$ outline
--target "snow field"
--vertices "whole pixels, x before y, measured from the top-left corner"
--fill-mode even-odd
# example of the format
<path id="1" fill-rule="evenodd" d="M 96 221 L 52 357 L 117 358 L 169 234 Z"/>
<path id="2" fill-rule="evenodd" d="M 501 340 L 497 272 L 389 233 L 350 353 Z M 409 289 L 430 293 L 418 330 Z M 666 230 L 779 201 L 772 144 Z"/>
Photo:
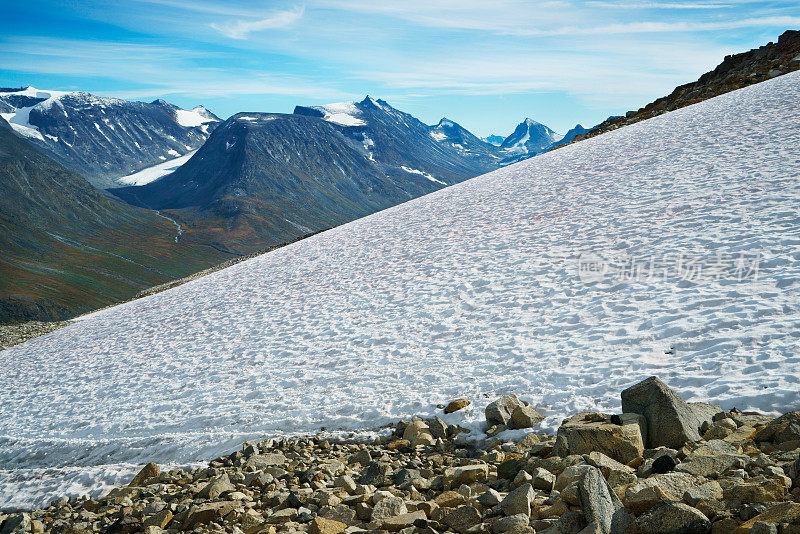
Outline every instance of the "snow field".
<path id="1" fill-rule="evenodd" d="M 800 138 L 800 73 L 793 73 L 573 145 L 439 191 L 238 264 L 165 292 L 92 314 L 75 324 L 0 353 L 0 500 L 0 507 L 42 504 L 60 494 L 96 492 L 138 463 L 184 464 L 232 451 L 245 439 L 283 434 L 374 429 L 399 418 L 440 413 L 436 406 L 461 396 L 473 400 L 473 409 L 451 416 L 478 433 L 483 407 L 499 395 L 514 392 L 546 413 L 544 428 L 554 430 L 565 416 L 579 410 L 619 411 L 619 391 L 654 373 L 690 401 L 713 401 L 725 406 L 779 413 L 800 407 Z M 732 271 L 713 279 L 695 279 L 666 271 L 661 275 L 630 278 L 612 272 L 589 284 L 581 277 L 580 260 L 590 253 L 603 258 L 622 254 L 646 259 L 758 256 L 758 275 L 739 279 Z M 62 476 L 40 481 L 33 470 L 62 467 Z"/>

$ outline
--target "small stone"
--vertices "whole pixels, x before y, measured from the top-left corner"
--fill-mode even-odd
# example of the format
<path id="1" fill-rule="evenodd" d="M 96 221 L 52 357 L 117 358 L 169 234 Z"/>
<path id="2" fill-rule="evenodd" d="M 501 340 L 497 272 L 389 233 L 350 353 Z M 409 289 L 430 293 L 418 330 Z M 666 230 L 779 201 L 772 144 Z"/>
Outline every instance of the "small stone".
<path id="1" fill-rule="evenodd" d="M 347 525 L 341 522 L 323 518 L 318 516 L 310 522 L 308 530 L 309 534 L 339 534 L 347 528 Z"/>
<path id="2" fill-rule="evenodd" d="M 673 471 L 678 464 L 676 460 L 672 456 L 668 454 L 663 454 L 655 459 L 652 464 L 651 469 L 652 474 L 662 474 L 667 473 Z"/>
<path id="3" fill-rule="evenodd" d="M 500 505 L 506 516 L 521 514 L 530 517 L 530 505 L 533 501 L 535 497 L 535 493 L 532 486 L 526 483 L 510 492 L 501 502 Z"/>
<path id="4" fill-rule="evenodd" d="M 151 478 L 156 477 L 160 475 L 160 469 L 156 463 L 150 462 L 143 467 L 140 471 L 129 484 L 130 487 L 139 486 L 144 485 L 144 482 Z"/>
<path id="5" fill-rule="evenodd" d="M 445 414 L 449 414 L 460 410 L 470 405 L 471 403 L 469 400 L 462 398 L 451 401 L 445 408 L 444 411 Z"/>

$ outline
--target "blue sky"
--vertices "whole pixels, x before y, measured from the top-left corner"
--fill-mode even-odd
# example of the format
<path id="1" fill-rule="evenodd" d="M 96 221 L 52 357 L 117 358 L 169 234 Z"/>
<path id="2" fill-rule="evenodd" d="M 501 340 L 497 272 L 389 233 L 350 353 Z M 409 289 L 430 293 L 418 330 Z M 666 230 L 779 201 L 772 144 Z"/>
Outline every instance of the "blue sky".
<path id="1" fill-rule="evenodd" d="M 589 127 L 608 116 L 635 109 L 716 66 L 726 54 L 746 50 L 776 39 L 785 29 L 800 28 L 800 8 L 797 1 L 753 2 L 739 0 L 609 1 L 437 0 L 344 0 L 268 1 L 140 0 L 110 2 L 95 0 L 24 0 L 5 3 L 0 21 L 0 85 L 87 91 L 102 95 L 140 100 L 165 99 L 187 108 L 201 103 L 224 118 L 238 111 L 291 112 L 295 104 L 317 104 L 362 98 L 368 93 L 433 124 L 444 115 L 482 136 L 492 133 L 507 135 L 527 115 L 562 132 L 578 122 Z"/>

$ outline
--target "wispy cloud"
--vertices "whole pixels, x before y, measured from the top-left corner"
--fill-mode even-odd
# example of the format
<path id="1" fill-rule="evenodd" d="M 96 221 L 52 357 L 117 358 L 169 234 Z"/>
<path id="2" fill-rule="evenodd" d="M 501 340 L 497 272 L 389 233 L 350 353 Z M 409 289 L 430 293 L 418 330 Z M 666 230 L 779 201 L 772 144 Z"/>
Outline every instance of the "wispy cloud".
<path id="1" fill-rule="evenodd" d="M 267 17 L 254 20 L 237 20 L 222 24 L 211 23 L 210 26 L 224 35 L 233 39 L 244 39 L 248 37 L 250 33 L 263 31 L 270 29 L 282 29 L 289 28 L 302 18 L 304 11 L 304 6 L 299 6 L 291 10 L 277 12 Z"/>

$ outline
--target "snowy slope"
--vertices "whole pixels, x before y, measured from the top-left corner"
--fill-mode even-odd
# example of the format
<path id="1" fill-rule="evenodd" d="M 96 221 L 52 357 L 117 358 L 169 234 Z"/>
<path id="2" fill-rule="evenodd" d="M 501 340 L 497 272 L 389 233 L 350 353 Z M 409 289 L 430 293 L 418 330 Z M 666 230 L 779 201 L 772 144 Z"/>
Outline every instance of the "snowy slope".
<path id="1" fill-rule="evenodd" d="M 81 322 L 0 353 L 0 469 L 0 502 L 9 506 L 44 503 L 56 489 L 75 494 L 94 489 L 133 468 L 123 462 L 186 462 L 232 450 L 241 440 L 258 435 L 378 426 L 399 417 L 436 412 L 436 405 L 463 395 L 475 401 L 475 410 L 461 417 L 476 421 L 486 403 L 498 394 L 515 392 L 547 413 L 546 426 L 553 429 L 566 413 L 582 409 L 619 410 L 619 390 L 654 373 L 687 398 L 770 412 L 796 409 L 800 403 L 798 333 L 800 329 L 800 106 L 800 72 L 756 85 L 558 150 L 456 185 L 334 229 L 159 294 L 90 315 Z M 585 269 L 598 257 L 615 260 L 621 272 Z M 101 468 L 52 470 L 44 481 L 35 469 L 98 464 Z M 746 267 L 759 266 L 758 276 L 735 267 L 740 254 Z M 638 275 L 630 278 L 626 253 L 634 257 Z M 656 272 L 645 270 L 653 258 Z"/>
<path id="2" fill-rule="evenodd" d="M 188 161 L 197 151 L 195 150 L 178 157 L 171 159 L 129 175 L 117 178 L 117 182 L 124 185 L 130 185 L 139 186 L 147 184 L 173 172 Z"/>

